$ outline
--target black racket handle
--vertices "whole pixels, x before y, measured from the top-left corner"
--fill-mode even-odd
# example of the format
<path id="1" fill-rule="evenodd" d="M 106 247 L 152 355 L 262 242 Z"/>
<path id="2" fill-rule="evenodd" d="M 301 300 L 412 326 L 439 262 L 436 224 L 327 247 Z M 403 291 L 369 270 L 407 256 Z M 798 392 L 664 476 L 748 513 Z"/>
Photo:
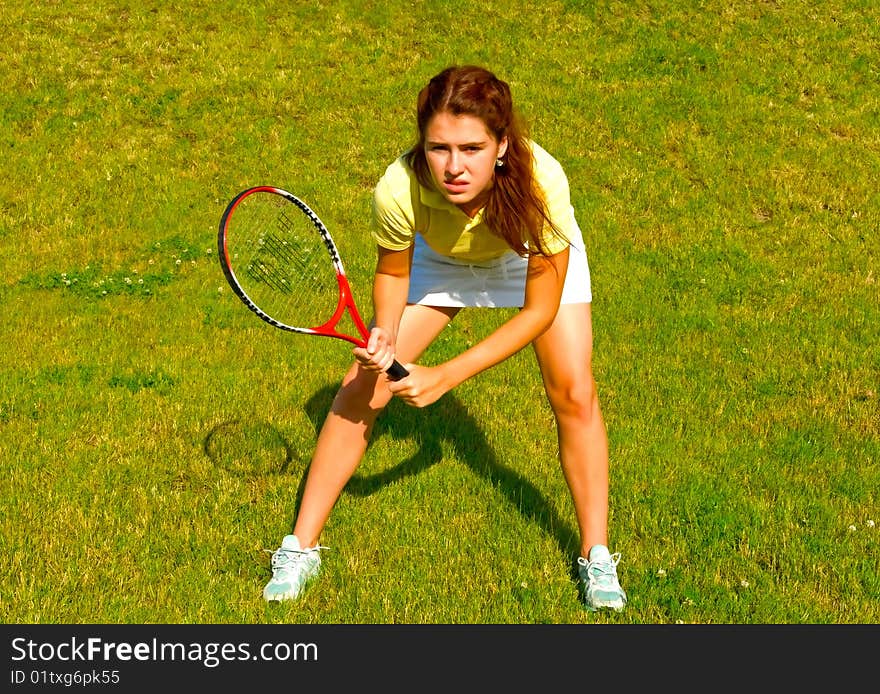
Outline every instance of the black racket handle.
<path id="1" fill-rule="evenodd" d="M 400 363 L 395 360 L 391 366 L 385 372 L 389 380 L 398 381 L 409 375 L 409 372 Z"/>

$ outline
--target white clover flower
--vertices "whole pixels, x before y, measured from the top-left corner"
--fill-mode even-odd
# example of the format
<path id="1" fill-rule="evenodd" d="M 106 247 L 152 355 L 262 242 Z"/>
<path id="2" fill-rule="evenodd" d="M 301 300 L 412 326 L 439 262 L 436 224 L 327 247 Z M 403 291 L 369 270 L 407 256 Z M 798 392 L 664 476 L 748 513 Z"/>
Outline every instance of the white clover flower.
<path id="1" fill-rule="evenodd" d="M 666 576 L 666 572 L 665 569 L 661 568 L 657 570 L 656 575 L 657 577 L 662 578 Z"/>
<path id="2" fill-rule="evenodd" d="M 851 532 L 855 532 L 856 530 L 856 526 L 853 524 L 852 524 L 848 526 L 848 530 Z"/>
<path id="3" fill-rule="evenodd" d="M 750 584 L 749 583 L 746 579 L 742 579 L 740 583 L 741 587 L 744 588 L 748 588 Z"/>
<path id="4" fill-rule="evenodd" d="M 866 526 L 870 528 L 871 528 L 875 527 L 875 523 L 874 520 L 870 520 L 870 519 L 866 521 Z"/>

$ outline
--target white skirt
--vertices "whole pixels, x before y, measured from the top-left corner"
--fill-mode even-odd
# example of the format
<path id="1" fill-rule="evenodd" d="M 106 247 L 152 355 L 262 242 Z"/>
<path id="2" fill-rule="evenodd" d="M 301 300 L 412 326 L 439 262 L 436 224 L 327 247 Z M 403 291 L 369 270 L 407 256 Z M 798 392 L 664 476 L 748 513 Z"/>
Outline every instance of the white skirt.
<path id="1" fill-rule="evenodd" d="M 522 307 L 524 303 L 525 285 L 528 260 L 511 251 L 496 259 L 478 262 L 461 261 L 439 254 L 428 246 L 420 234 L 416 234 L 408 297 L 408 303 L 442 307 Z M 591 303 L 592 299 L 589 267 L 582 239 L 573 239 L 570 246 L 569 263 L 560 304 Z"/>

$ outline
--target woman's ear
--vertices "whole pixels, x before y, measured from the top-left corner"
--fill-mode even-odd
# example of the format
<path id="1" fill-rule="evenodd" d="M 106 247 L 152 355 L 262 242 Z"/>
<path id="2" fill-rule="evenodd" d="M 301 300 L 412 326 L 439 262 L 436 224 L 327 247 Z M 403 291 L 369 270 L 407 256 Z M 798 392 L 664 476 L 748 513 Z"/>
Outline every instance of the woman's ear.
<path id="1" fill-rule="evenodd" d="M 499 141 L 499 146 L 497 158 L 502 159 L 506 153 L 508 146 L 508 138 L 505 134 L 502 138 L 500 142 Z"/>

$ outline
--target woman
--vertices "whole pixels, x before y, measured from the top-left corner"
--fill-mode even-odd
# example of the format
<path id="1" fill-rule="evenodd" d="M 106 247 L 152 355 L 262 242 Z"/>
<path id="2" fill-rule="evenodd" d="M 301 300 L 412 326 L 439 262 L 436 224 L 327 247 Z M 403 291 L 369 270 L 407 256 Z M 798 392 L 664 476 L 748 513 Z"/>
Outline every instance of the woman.
<path id="1" fill-rule="evenodd" d="M 263 591 L 267 601 L 294 599 L 320 568 L 318 538 L 340 494 L 362 460 L 375 419 L 393 395 L 418 408 L 431 404 L 457 385 L 532 344 L 557 425 L 561 466 L 573 499 L 581 541 L 579 569 L 587 609 L 623 609 L 627 599 L 615 572 L 620 557 L 607 549 L 608 483 L 608 444 L 591 368 L 592 341 L 590 276 L 582 238 L 571 207 L 567 179 L 559 163 L 526 136 L 515 115 L 508 85 L 483 68 L 466 66 L 444 69 L 419 93 L 417 104 L 418 143 L 386 169 L 374 192 L 375 239 L 379 250 L 373 288 L 374 317 L 367 347 L 354 349 L 355 362 L 346 374 L 319 435 L 293 531 L 272 556 L 273 577 Z M 522 308 L 485 339 L 447 362 L 429 368 L 414 363 L 463 306 Z M 397 359 L 406 366 L 411 375 L 394 383 L 382 373 Z"/>

